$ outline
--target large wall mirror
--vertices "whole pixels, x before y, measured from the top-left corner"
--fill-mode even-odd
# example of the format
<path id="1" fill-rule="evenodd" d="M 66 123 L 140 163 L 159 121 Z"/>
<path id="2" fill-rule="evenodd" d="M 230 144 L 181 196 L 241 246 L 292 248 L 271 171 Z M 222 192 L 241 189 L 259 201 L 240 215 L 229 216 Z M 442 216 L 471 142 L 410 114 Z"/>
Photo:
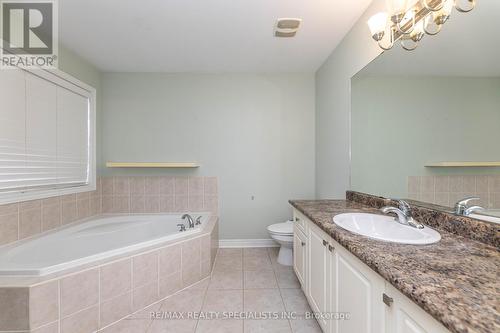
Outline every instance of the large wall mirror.
<path id="1" fill-rule="evenodd" d="M 481 197 L 476 203 L 487 209 L 485 214 L 500 215 L 500 43 L 498 37 L 500 33 L 500 1 L 480 1 L 475 10 L 466 14 L 454 13 L 437 36 L 425 36 L 416 50 L 409 52 L 396 47 L 382 54 L 352 78 L 351 185 L 352 190 L 393 198 L 405 198 L 441 206 L 450 210 L 460 199 L 470 196 Z"/>

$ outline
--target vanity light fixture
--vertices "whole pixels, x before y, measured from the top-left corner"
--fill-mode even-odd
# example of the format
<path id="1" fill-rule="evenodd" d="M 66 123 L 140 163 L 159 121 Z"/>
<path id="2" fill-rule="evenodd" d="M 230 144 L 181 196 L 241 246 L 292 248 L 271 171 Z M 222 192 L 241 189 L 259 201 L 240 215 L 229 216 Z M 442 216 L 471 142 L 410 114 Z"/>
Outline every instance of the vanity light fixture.
<path id="1" fill-rule="evenodd" d="M 452 12 L 453 8 L 462 13 L 472 11 L 475 7 L 477 0 L 387 0 L 388 13 L 382 12 L 374 15 L 367 21 L 373 39 L 377 42 L 380 48 L 384 50 L 389 50 L 394 46 L 395 42 L 399 40 L 401 45 L 404 49 L 409 51 L 414 50 L 425 35 L 436 35 L 441 31 L 442 27 L 448 20 Z"/>

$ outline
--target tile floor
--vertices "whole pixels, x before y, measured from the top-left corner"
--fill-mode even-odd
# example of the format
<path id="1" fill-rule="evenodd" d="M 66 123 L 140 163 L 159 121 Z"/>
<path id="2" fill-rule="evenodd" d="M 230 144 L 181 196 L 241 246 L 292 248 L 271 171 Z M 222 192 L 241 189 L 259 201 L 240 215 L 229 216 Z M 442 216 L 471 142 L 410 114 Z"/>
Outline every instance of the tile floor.
<path id="1" fill-rule="evenodd" d="M 311 333 L 322 332 L 314 319 L 306 319 L 302 317 L 304 312 L 311 311 L 292 268 L 280 265 L 276 261 L 278 248 L 249 248 L 247 249 L 220 249 L 216 261 L 211 277 L 156 304 L 143 311 L 104 330 L 103 333 L 241 333 Z M 160 313 L 181 312 L 186 316 L 190 312 L 194 312 L 211 315 L 216 313 L 229 312 L 283 312 L 288 311 L 297 313 L 296 319 L 228 319 L 212 318 L 150 319 L 151 311 L 156 311 Z"/>

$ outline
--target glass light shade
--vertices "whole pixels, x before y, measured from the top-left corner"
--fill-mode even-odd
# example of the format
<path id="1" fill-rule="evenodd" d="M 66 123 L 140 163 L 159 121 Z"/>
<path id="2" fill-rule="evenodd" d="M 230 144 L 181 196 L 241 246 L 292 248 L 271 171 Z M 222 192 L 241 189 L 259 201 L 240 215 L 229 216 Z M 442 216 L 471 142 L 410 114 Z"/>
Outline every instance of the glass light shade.
<path id="1" fill-rule="evenodd" d="M 386 0 L 386 3 L 391 15 L 398 14 L 405 12 L 407 9 L 408 4 L 408 0 Z"/>
<path id="2" fill-rule="evenodd" d="M 367 22 L 368 25 L 372 36 L 373 36 L 384 31 L 385 31 L 386 26 L 388 17 L 387 13 L 380 12 L 372 16 Z"/>
<path id="3" fill-rule="evenodd" d="M 415 42 L 417 43 L 424 37 L 425 33 L 425 20 L 423 19 L 416 23 L 412 32 L 410 35 L 411 39 Z"/>
<path id="4" fill-rule="evenodd" d="M 412 35 L 416 35 L 417 34 L 426 32 L 424 30 L 424 29 L 426 21 L 425 19 L 422 19 L 416 23 L 414 29 L 412 33 Z"/>
<path id="5" fill-rule="evenodd" d="M 448 15 L 450 15 L 454 7 L 455 3 L 455 1 L 453 0 L 445 0 L 445 2 L 442 9 L 440 10 L 441 14 Z"/>

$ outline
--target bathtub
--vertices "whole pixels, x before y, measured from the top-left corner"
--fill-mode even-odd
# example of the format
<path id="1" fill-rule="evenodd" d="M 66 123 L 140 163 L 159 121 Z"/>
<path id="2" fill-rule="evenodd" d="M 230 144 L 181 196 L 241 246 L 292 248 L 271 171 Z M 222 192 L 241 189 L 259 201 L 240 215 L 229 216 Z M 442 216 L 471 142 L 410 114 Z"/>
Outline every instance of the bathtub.
<path id="1" fill-rule="evenodd" d="M 192 213 L 193 218 L 201 216 L 201 224 L 181 232 L 177 224 L 184 223 L 179 214 L 128 215 L 98 217 L 83 223 L 58 230 L 28 241 L 0 248 L 0 276 L 42 276 L 71 268 L 135 251 L 171 240 L 200 232 L 209 219 L 209 213 Z"/>

